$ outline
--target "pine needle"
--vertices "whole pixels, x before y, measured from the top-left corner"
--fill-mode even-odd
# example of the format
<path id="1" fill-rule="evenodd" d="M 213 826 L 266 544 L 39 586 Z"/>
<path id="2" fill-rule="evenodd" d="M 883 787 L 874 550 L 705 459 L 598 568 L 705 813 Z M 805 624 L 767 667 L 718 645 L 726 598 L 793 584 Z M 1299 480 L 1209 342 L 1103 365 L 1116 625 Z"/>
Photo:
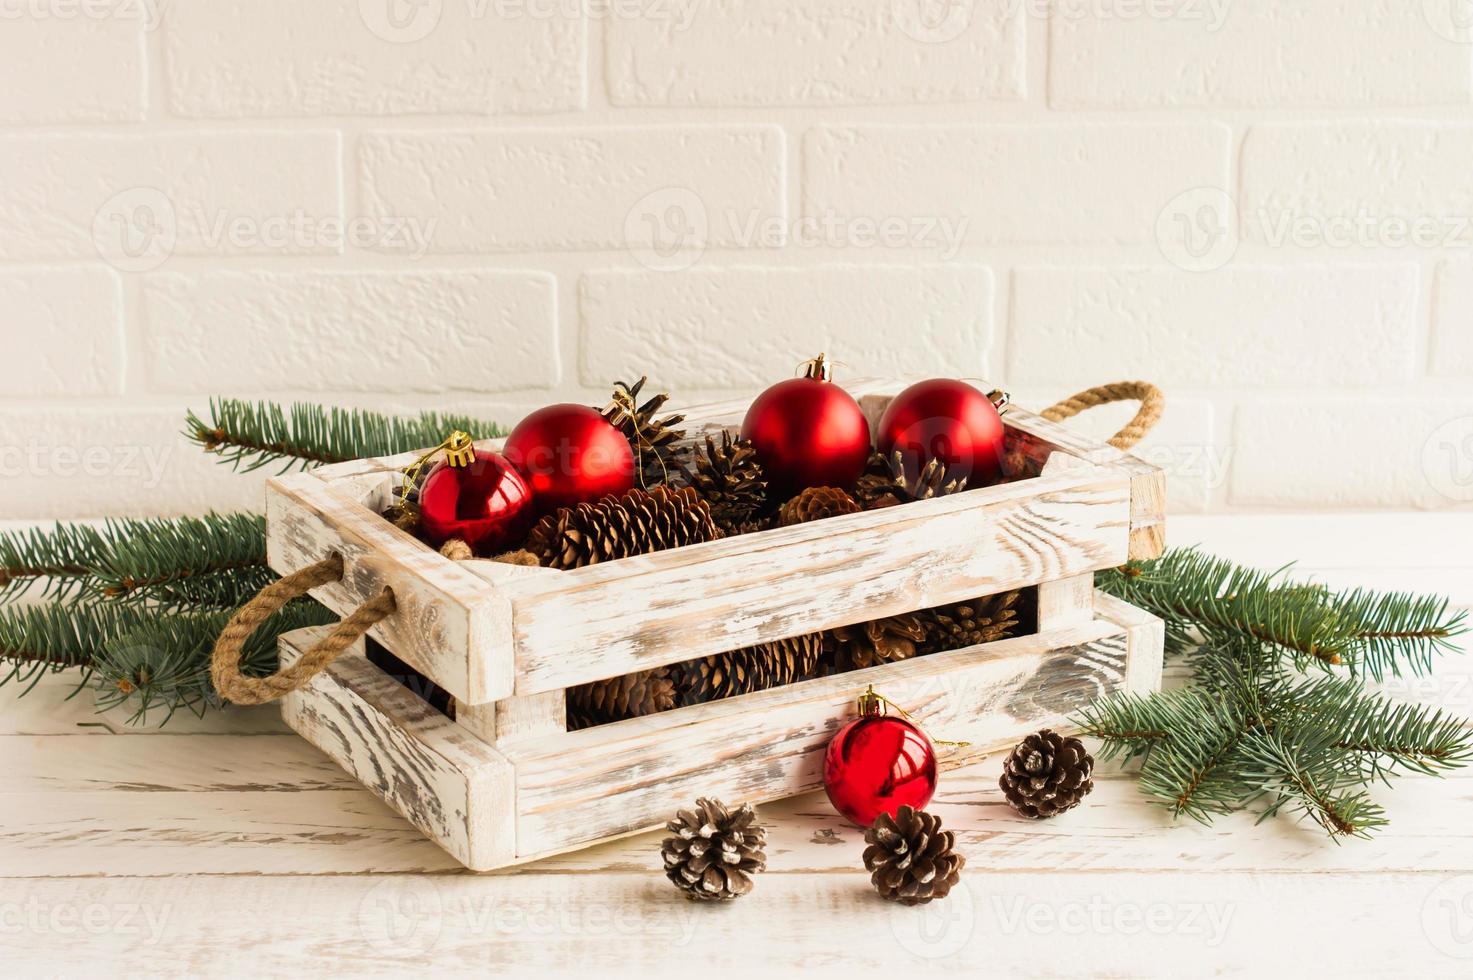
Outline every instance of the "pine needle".
<path id="1" fill-rule="evenodd" d="M 280 463 L 280 472 L 365 458 L 392 455 L 435 446 L 454 430 L 465 431 L 477 439 L 501 437 L 507 433 L 497 424 L 462 416 L 426 412 L 414 417 L 400 418 L 362 410 L 351 410 L 298 403 L 286 410 L 280 404 L 222 399 L 211 401 L 207 420 L 190 411 L 186 423 L 185 436 L 235 469 L 247 472 Z"/>

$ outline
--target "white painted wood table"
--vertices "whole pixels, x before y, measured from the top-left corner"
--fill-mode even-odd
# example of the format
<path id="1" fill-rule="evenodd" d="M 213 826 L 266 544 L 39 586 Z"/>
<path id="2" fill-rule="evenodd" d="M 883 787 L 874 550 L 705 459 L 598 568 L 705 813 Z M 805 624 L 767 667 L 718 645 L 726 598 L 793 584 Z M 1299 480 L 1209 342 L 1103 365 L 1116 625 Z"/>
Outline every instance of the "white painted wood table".
<path id="1" fill-rule="evenodd" d="M 969 857 L 962 889 L 926 910 L 892 907 L 873 895 L 860 862 L 861 834 L 836 816 L 819 793 L 762 808 L 770 827 L 769 868 L 750 897 L 729 906 L 699 906 L 680 900 L 659 871 L 658 834 L 645 835 L 492 875 L 471 876 L 284 726 L 270 707 L 174 721 L 165 731 L 125 729 L 53 678 L 23 699 L 0 690 L 0 971 L 4 976 L 378 974 L 610 973 L 684 977 L 732 974 L 904 975 L 916 970 L 1004 976 L 1378 975 L 1473 976 L 1473 774 L 1399 780 L 1383 797 L 1393 822 L 1377 839 L 1334 846 L 1314 830 L 1281 818 L 1256 828 L 1247 814 L 1206 827 L 1172 821 L 1141 797 L 1128 774 L 1105 773 L 1087 806 L 1053 822 L 1031 823 L 1011 814 L 997 790 L 998 758 L 944 775 L 935 806 Z M 1473 606 L 1473 513 L 1450 515 L 1284 515 L 1173 520 L 1170 538 L 1265 566 L 1296 560 L 1327 583 L 1438 591 Z M 1438 677 L 1401 682 L 1392 688 L 1473 717 L 1473 655 L 1444 657 Z"/>

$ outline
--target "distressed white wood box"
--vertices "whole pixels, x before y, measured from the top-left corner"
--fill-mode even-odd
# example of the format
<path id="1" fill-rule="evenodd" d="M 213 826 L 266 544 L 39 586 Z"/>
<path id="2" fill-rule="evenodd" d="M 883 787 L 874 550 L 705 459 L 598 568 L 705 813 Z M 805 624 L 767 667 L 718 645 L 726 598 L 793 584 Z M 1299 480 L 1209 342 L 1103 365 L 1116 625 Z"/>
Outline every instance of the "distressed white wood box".
<path id="1" fill-rule="evenodd" d="M 1032 476 L 994 487 L 567 571 L 449 560 L 380 517 L 416 454 L 330 466 L 268 483 L 268 545 L 271 568 L 286 575 L 337 553 L 345 562 L 344 578 L 312 594 L 344 615 L 390 586 L 399 610 L 372 630 L 374 639 L 456 698 L 452 720 L 357 652 L 344 657 L 283 703 L 286 721 L 471 870 L 490 870 L 656 827 L 700 794 L 760 803 L 820 787 L 823 749 L 868 684 L 908 709 L 932 737 L 971 744 L 941 756 L 947 768 L 1007 746 L 1040 726 L 1060 727 L 1072 710 L 1111 691 L 1151 691 L 1159 685 L 1163 640 L 1161 621 L 1093 589 L 1094 572 L 1160 553 L 1164 542 L 1164 475 L 1155 467 L 1013 406 L 1005 413 L 1011 458 Z M 564 691 L 571 686 L 767 641 L 1015 589 L 1037 587 L 1037 633 L 573 732 L 566 731 Z M 694 409 L 687 414 L 691 438 L 739 425 L 749 400 Z M 904 382 L 845 383 L 874 422 Z M 301 655 L 324 631 L 306 629 L 281 640 L 283 664 Z"/>

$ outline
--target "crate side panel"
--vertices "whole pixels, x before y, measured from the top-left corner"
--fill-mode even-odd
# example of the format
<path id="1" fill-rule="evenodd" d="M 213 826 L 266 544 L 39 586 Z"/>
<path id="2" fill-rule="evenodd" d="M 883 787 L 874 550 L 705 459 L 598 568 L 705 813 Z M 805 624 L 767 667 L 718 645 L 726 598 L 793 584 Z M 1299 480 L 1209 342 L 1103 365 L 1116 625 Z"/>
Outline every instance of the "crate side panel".
<path id="1" fill-rule="evenodd" d="M 511 765 L 503 756 L 438 712 L 360 655 L 351 653 L 340 658 L 304 688 L 283 699 L 283 717 L 288 725 L 335 761 L 404 818 L 466 866 L 483 871 L 510 863 L 515 853 L 515 788 Z M 281 639 L 282 664 L 290 664 L 328 631 L 322 629 L 288 634 Z"/>
<path id="2" fill-rule="evenodd" d="M 345 579 L 314 590 L 313 597 L 345 616 L 389 586 L 395 592 L 396 612 L 373 628 L 372 635 L 391 651 L 462 701 L 479 704 L 513 693 L 510 602 L 487 585 L 483 579 L 421 544 L 332 486 L 309 476 L 268 482 L 268 556 L 272 569 L 286 575 L 337 553 L 345 559 Z"/>
<path id="3" fill-rule="evenodd" d="M 854 716 L 853 700 L 869 683 L 907 709 L 933 738 L 972 743 L 958 750 L 942 750 L 944 766 L 957 766 L 1008 745 L 1042 725 L 1060 727 L 1069 713 L 1099 696 L 1121 689 L 1126 669 L 1126 631 L 1110 622 L 1092 624 L 879 667 L 644 719 L 637 719 L 507 748 L 517 773 L 519 860 L 551 853 L 662 824 L 679 807 L 702 795 L 759 803 L 820 787 L 823 752 L 836 729 Z"/>
<path id="4" fill-rule="evenodd" d="M 1104 481 L 1071 487 L 1040 480 L 1037 493 L 1017 483 L 995 497 L 954 498 L 840 518 L 774 533 L 655 554 L 569 574 L 544 592 L 513 594 L 518 695 L 550 690 L 853 622 L 1038 584 L 1122 564 L 1127 556 L 1129 515 L 1128 482 L 1109 473 Z"/>

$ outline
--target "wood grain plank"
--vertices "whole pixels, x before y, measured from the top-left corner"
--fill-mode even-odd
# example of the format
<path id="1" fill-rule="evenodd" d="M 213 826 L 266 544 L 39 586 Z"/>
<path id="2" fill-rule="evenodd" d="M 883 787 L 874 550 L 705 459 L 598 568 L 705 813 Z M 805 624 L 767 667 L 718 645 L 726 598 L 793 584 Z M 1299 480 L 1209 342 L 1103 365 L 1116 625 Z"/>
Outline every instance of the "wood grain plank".
<path id="1" fill-rule="evenodd" d="M 517 652 L 516 689 L 519 694 L 536 693 L 853 622 L 1027 586 L 1120 564 L 1128 554 L 1129 484 L 1123 477 L 1067 474 L 658 553 L 568 572 L 524 591 L 511 591 Z"/>
<path id="2" fill-rule="evenodd" d="M 1107 622 L 1092 624 L 940 654 L 657 715 L 509 746 L 506 751 L 516 770 L 519 858 L 527 858 L 658 825 L 670 817 L 672 802 L 706 794 L 759 802 L 806 791 L 821 784 L 821 755 L 834 731 L 853 714 L 854 699 L 869 683 L 906 708 L 935 738 L 972 743 L 946 756 L 942 764 L 954 766 L 1008 744 L 1037 727 L 1061 724 L 1069 712 L 1101 694 L 1119 689 L 1125 678 L 1125 630 Z"/>
<path id="3" fill-rule="evenodd" d="M 233 878 L 0 881 L 18 911 L 41 910 L 0 933 L 0 955 L 13 975 L 116 974 L 120 964 L 145 964 L 150 977 L 283 976 L 326 969 L 369 978 L 421 973 L 429 962 L 444 976 L 635 975 L 646 978 L 689 977 L 693 962 L 714 975 L 798 976 L 927 975 L 1026 977 L 1262 977 L 1269 956 L 1275 976 L 1466 976 L 1467 920 L 1458 906 L 1470 883 L 1444 875 L 1365 873 L 1334 877 L 1294 869 L 1271 875 L 1126 873 L 1106 878 L 1073 869 L 1002 873 L 975 859 L 947 901 L 910 910 L 875 897 L 865 874 L 764 874 L 750 898 L 715 907 L 679 901 L 663 878 L 650 874 L 423 877 Z M 87 909 L 96 928 L 77 925 Z"/>
<path id="4" fill-rule="evenodd" d="M 361 656 L 349 655 L 337 660 L 306 687 L 287 696 L 282 703 L 283 716 L 293 729 L 334 759 L 364 785 L 469 868 L 486 869 L 504 864 L 515 855 L 514 782 L 510 765 L 500 753 L 426 704 Z M 290 665 L 326 630 L 304 630 L 281 638 L 282 663 Z"/>
<path id="5" fill-rule="evenodd" d="M 164 714 L 155 710 L 140 724 L 129 724 L 129 710 L 99 711 L 91 688 L 78 689 L 79 672 L 68 671 L 39 678 L 35 685 L 11 683 L 0 688 L 0 735 L 63 735 L 78 734 L 179 737 L 195 734 L 278 734 L 290 733 L 274 706 L 243 707 L 231 706 L 197 716 L 184 712 L 177 713 L 163 726 Z"/>

